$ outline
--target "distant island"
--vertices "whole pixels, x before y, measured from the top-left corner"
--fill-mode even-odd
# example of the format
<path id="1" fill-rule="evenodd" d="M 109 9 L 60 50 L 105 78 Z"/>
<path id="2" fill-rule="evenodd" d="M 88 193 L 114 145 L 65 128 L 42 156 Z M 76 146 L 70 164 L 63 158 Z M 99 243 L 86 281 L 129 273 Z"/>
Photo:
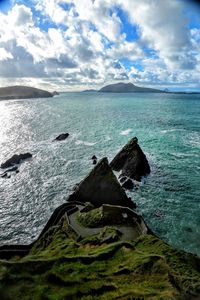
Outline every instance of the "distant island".
<path id="1" fill-rule="evenodd" d="M 98 92 L 98 90 L 92 89 L 88 89 L 81 92 L 90 93 Z"/>
<path id="2" fill-rule="evenodd" d="M 98 92 L 103 92 L 120 93 L 126 93 L 139 92 L 156 93 L 165 93 L 165 91 L 160 90 L 151 88 L 139 87 L 131 83 L 127 83 L 119 82 L 120 83 L 112 84 L 108 85 L 101 88 Z"/>
<path id="3" fill-rule="evenodd" d="M 94 92 L 107 93 L 154 93 L 181 94 L 200 94 L 200 92 L 196 92 L 190 91 L 192 92 L 186 91 L 170 91 L 167 89 L 162 90 L 153 88 L 140 87 L 133 84 L 129 82 L 130 83 L 126 83 L 120 82 L 119 83 L 111 84 L 105 86 L 98 90 L 91 89 L 85 90 L 82 92 L 90 93 Z"/>
<path id="4" fill-rule="evenodd" d="M 8 87 L 4 87 L 0 88 L 0 100 L 22 99 L 35 98 L 44 98 L 53 97 L 54 95 L 58 95 L 58 93 L 57 92 L 53 92 L 53 93 L 43 90 L 31 87 L 23 86 L 10 86 Z"/>

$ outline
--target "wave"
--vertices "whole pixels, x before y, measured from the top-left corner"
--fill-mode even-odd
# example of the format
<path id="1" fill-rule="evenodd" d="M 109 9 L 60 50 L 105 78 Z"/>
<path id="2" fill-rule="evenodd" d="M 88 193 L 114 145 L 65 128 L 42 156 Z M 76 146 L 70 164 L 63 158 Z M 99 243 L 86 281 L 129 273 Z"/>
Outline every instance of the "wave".
<path id="1" fill-rule="evenodd" d="M 93 146 L 97 143 L 95 142 L 90 142 L 79 140 L 78 139 L 75 143 L 76 145 L 80 145 L 83 144 L 87 146 Z"/>
<path id="2" fill-rule="evenodd" d="M 128 135 L 132 130 L 133 129 L 129 128 L 128 129 L 121 131 L 120 135 Z"/>

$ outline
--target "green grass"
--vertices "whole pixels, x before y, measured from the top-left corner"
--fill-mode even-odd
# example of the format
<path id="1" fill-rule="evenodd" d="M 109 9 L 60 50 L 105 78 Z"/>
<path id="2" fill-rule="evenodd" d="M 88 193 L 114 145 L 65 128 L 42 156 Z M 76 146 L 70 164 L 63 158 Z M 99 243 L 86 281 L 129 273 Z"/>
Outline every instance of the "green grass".
<path id="1" fill-rule="evenodd" d="M 78 243 L 75 239 L 74 233 L 68 227 L 63 219 L 59 225 L 50 229 L 37 243 L 26 257 L 22 258 L 16 257 L 8 261 L 0 261 L 0 290 L 1 300 L 52 299 L 52 300 L 71 299 L 95 300 L 96 299 L 130 299 L 139 298 L 160 300 L 187 299 L 185 295 L 195 295 L 200 293 L 200 260 L 195 256 L 175 249 L 166 244 L 159 239 L 151 235 L 142 236 L 136 242 L 119 242 L 118 238 L 112 239 L 106 237 L 114 236 L 118 237 L 118 232 L 111 227 L 107 227 L 98 235 L 87 238 Z"/>

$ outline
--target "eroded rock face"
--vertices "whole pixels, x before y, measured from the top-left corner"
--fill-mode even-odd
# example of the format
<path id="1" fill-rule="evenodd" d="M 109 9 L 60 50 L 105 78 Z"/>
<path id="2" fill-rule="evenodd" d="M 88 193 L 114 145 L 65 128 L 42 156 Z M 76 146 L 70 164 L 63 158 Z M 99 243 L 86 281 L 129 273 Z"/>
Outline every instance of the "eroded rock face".
<path id="1" fill-rule="evenodd" d="M 21 161 L 32 157 L 32 154 L 30 153 L 25 153 L 23 154 L 18 154 L 20 155 L 16 154 L 14 155 L 4 163 L 1 164 L 1 168 L 9 168 L 15 165 L 20 163 Z"/>
<path id="2" fill-rule="evenodd" d="M 109 164 L 107 158 L 103 158 L 94 168 L 89 174 L 79 185 L 75 192 L 69 197 L 68 201 L 90 202 L 96 207 L 103 205 L 101 204 L 106 204 L 126 206 L 131 208 L 135 207 L 134 202 L 130 199 L 129 199 L 123 189 L 120 185 Z"/>
<path id="3" fill-rule="evenodd" d="M 110 165 L 113 170 L 118 171 L 122 171 L 123 176 L 126 176 L 138 181 L 141 181 L 141 177 L 149 174 L 150 172 L 150 167 L 145 155 L 140 147 L 138 143 L 138 139 L 135 137 L 130 140 L 114 158 L 111 162 Z"/>

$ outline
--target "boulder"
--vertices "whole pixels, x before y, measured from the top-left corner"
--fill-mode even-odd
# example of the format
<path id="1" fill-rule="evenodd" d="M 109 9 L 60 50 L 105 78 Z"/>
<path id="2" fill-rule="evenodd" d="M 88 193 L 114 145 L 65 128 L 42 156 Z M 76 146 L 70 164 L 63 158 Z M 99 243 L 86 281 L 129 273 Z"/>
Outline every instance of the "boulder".
<path id="1" fill-rule="evenodd" d="M 123 175 L 131 178 L 138 181 L 141 181 L 141 177 L 149 174 L 150 172 L 150 167 L 145 155 L 140 147 L 138 143 L 138 139 L 135 137 L 130 140 L 114 158 L 111 162 L 110 165 L 113 170 L 118 171 L 122 171 Z"/>
<path id="2" fill-rule="evenodd" d="M 97 160 L 97 158 L 94 154 L 91 159 L 93 160 Z"/>
<path id="3" fill-rule="evenodd" d="M 15 165 L 20 163 L 21 161 L 32 157 L 32 154 L 30 153 L 25 153 L 23 154 L 18 154 L 20 155 L 16 154 L 14 155 L 4 163 L 1 164 L 1 168 L 9 168 Z"/>
<path id="4" fill-rule="evenodd" d="M 120 185 L 109 164 L 107 158 L 102 158 L 98 163 L 85 179 L 80 183 L 77 189 L 73 194 L 69 196 L 68 201 L 90 202 L 96 207 L 106 204 L 125 206 L 132 208 L 136 207 L 135 206 L 134 202 L 128 198 L 124 190 Z"/>
<path id="5" fill-rule="evenodd" d="M 56 141 L 61 141 L 66 139 L 67 137 L 68 139 L 69 133 L 63 133 L 59 135 L 53 140 Z"/>

